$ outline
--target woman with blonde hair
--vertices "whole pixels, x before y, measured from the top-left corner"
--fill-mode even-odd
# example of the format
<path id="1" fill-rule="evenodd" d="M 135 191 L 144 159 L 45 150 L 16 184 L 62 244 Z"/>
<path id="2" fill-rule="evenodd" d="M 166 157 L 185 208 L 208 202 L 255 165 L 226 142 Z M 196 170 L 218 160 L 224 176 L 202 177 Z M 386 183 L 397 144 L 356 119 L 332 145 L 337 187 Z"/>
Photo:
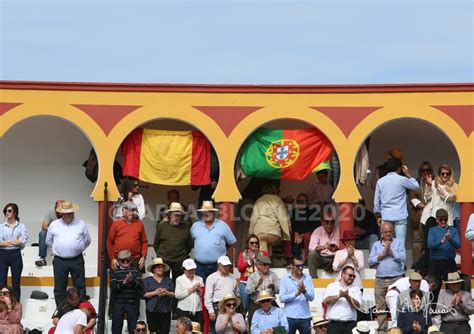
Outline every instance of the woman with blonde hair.
<path id="1" fill-rule="evenodd" d="M 448 222 L 448 226 L 453 226 L 453 205 L 455 201 L 458 185 L 454 180 L 452 167 L 446 164 L 441 164 L 438 169 L 438 175 L 433 179 L 429 174 L 425 176 L 425 181 L 427 186 L 424 192 L 424 198 L 426 203 L 430 205 L 431 209 L 430 217 L 435 217 L 435 214 L 438 209 L 444 209 L 449 213 Z"/>
<path id="2" fill-rule="evenodd" d="M 242 314 L 237 312 L 237 308 L 239 307 L 240 303 L 240 299 L 232 294 L 226 294 L 220 302 L 218 306 L 220 311 L 215 324 L 216 333 L 231 334 L 238 333 L 242 333 L 246 331 L 246 324 L 244 318 Z"/>

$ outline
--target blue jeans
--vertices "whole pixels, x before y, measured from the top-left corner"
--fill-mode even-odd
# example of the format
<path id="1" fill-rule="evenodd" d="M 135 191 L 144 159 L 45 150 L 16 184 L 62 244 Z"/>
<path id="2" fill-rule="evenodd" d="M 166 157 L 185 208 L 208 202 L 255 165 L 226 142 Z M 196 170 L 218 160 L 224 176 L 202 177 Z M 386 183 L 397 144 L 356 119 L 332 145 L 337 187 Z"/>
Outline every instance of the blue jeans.
<path id="1" fill-rule="evenodd" d="M 21 283 L 20 285 L 22 271 L 23 269 L 23 264 L 21 252 L 19 249 L 15 249 L 7 250 L 2 249 L 0 252 L 0 286 L 2 287 L 6 286 L 7 282 L 8 270 L 10 267 L 12 278 L 12 286 L 17 300 L 19 301 L 21 296 Z"/>
<path id="2" fill-rule="evenodd" d="M 288 334 L 295 334 L 297 330 L 298 330 L 300 334 L 311 334 L 311 318 L 305 319 L 288 318 L 286 319 L 288 320 L 289 328 Z"/>
<path id="3" fill-rule="evenodd" d="M 46 258 L 47 252 L 47 247 L 45 239 L 46 241 L 47 230 L 43 230 L 43 228 L 39 233 L 39 257 L 44 258 Z"/>
<path id="4" fill-rule="evenodd" d="M 245 314 L 247 310 L 249 302 L 250 302 L 250 296 L 245 292 L 246 284 L 247 283 L 240 282 L 239 288 L 240 292 L 240 298 L 242 303 L 242 307 L 243 309 L 242 313 L 244 316 L 245 318 Z"/>
<path id="5" fill-rule="evenodd" d="M 217 271 L 217 263 L 208 264 L 204 264 L 197 261 L 195 261 L 195 262 L 197 266 L 195 273 L 198 276 L 202 278 L 204 283 L 205 283 L 208 276 Z"/>
<path id="6" fill-rule="evenodd" d="M 402 244 L 405 248 L 405 244 L 407 229 L 407 219 L 403 219 L 405 220 L 393 221 L 387 221 L 389 222 L 393 225 L 394 229 L 395 238 L 399 239 L 402 243 Z"/>

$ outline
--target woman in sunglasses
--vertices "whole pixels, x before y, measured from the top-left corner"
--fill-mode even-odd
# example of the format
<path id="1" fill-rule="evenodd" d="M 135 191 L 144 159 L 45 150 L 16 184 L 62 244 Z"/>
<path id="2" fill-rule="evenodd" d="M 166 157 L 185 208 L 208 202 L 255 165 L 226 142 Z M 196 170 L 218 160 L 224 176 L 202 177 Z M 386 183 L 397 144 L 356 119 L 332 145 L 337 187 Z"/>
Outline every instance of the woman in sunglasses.
<path id="1" fill-rule="evenodd" d="M 17 300 L 13 291 L 12 287 L 5 286 L 1 289 L 0 300 L 0 333 L 7 334 L 23 334 L 23 329 L 21 324 L 22 312 L 22 306 Z"/>
<path id="2" fill-rule="evenodd" d="M 236 311 L 240 304 L 240 299 L 236 297 L 232 294 L 226 294 L 222 300 L 218 304 L 220 312 L 216 320 L 215 328 L 217 333 L 230 334 L 238 333 L 242 333 L 246 331 L 246 324 L 243 315 Z"/>
<path id="3" fill-rule="evenodd" d="M 434 180 L 428 174 L 426 181 L 428 186 L 424 194 L 425 203 L 430 203 L 431 208 L 432 226 L 429 226 L 427 221 L 427 227 L 431 227 L 436 225 L 435 218 L 436 211 L 439 209 L 444 209 L 449 213 L 448 222 L 448 226 L 453 226 L 453 206 L 456 196 L 458 185 L 454 180 L 452 167 L 446 164 L 441 164 L 438 169 L 438 174 Z"/>
<path id="4" fill-rule="evenodd" d="M 25 225 L 20 222 L 18 205 L 14 203 L 9 203 L 4 207 L 3 212 L 5 219 L 4 223 L 0 227 L 0 286 L 5 286 L 7 282 L 8 270 L 10 268 L 12 276 L 12 284 L 15 294 L 16 300 L 20 300 L 21 291 L 20 288 L 21 287 L 20 283 L 23 266 L 21 251 L 24 247 L 28 239 L 28 233 Z"/>
<path id="5" fill-rule="evenodd" d="M 114 218 L 121 218 L 122 214 L 121 205 L 125 202 L 130 201 L 136 204 L 138 209 L 138 219 L 143 220 L 145 213 L 145 208 L 144 199 L 142 195 L 138 191 L 139 187 L 139 183 L 137 179 L 130 176 L 126 176 L 122 181 L 120 188 L 121 199 L 115 203 L 114 210 Z"/>
<path id="6" fill-rule="evenodd" d="M 260 250 L 259 245 L 259 238 L 254 234 L 250 234 L 247 239 L 245 249 L 239 254 L 238 259 L 238 269 L 241 274 L 240 277 L 240 296 L 242 303 L 243 309 L 242 311 L 244 316 L 246 314 L 248 306 L 250 299 L 249 295 L 245 291 L 247 281 L 249 276 L 254 273 L 257 269 L 255 263 L 255 258 L 259 253 L 265 256 L 268 256 L 268 252 L 265 250 Z"/>

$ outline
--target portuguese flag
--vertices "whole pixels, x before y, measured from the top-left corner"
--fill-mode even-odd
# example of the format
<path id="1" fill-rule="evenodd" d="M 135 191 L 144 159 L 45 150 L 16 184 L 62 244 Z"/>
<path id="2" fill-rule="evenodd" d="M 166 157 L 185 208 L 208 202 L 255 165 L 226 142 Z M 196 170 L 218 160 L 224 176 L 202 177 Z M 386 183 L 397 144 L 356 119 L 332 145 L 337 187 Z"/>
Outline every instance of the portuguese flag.
<path id="1" fill-rule="evenodd" d="M 169 185 L 205 185 L 210 184 L 210 144 L 206 137 L 198 131 L 172 131 L 137 128 L 123 141 L 121 148 L 121 152 L 124 158 L 123 169 L 123 175 L 128 176 L 132 176 L 140 180 L 156 184 Z"/>
<path id="2" fill-rule="evenodd" d="M 308 129 L 288 130 L 277 130 L 261 128 L 250 135 L 243 145 L 243 151 L 240 162 L 243 173 L 248 176 L 275 179 L 302 180 L 312 172 L 323 168 L 317 168 L 321 164 L 326 164 L 332 153 L 332 145 L 325 135 L 315 128 Z"/>

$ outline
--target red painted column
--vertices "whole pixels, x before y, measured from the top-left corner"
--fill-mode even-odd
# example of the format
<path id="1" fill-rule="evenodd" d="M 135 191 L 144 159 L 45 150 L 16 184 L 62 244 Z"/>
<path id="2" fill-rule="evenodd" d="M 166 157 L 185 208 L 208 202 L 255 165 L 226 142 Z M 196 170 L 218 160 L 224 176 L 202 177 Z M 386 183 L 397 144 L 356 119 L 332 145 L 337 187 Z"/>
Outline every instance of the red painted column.
<path id="1" fill-rule="evenodd" d="M 466 232 L 469 217 L 474 211 L 474 203 L 466 202 L 460 204 L 461 206 L 461 233 L 460 237 L 461 241 L 461 271 L 469 275 L 474 275 L 474 268 L 472 260 L 472 241 L 465 239 L 465 230 Z"/>
<path id="2" fill-rule="evenodd" d="M 100 276 L 101 270 L 101 258 L 102 240 L 104 221 L 104 210 L 105 208 L 104 201 L 100 201 L 99 203 L 98 201 L 98 240 L 97 267 L 97 275 Z M 111 216 L 112 218 L 113 202 L 108 202 L 108 210 L 109 212 L 107 216 L 108 218 L 108 225 L 107 232 L 109 232 L 112 223 Z"/>
<path id="3" fill-rule="evenodd" d="M 354 225 L 354 218 L 353 213 L 354 207 L 354 203 L 345 202 L 343 203 L 339 203 L 339 229 L 340 239 L 345 231 L 348 230 L 353 231 Z"/>
<path id="4" fill-rule="evenodd" d="M 235 236 L 234 219 L 233 221 L 234 213 L 234 204 L 231 202 L 223 202 L 219 204 L 219 219 L 223 220 L 229 226 L 231 230 L 234 234 Z M 232 263 L 234 263 L 234 248 L 233 246 L 229 248 L 229 256 Z"/>

